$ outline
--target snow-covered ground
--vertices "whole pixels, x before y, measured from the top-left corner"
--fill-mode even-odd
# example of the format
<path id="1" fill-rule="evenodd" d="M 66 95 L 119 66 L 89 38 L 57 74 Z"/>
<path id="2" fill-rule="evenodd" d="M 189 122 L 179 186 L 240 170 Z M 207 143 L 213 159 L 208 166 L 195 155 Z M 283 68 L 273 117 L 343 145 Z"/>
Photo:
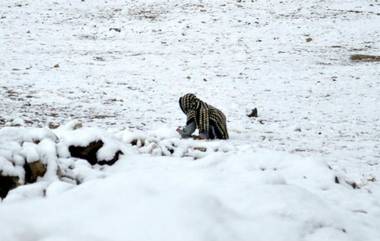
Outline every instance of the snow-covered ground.
<path id="1" fill-rule="evenodd" d="M 18 124 L 31 127 L 46 127 L 50 123 L 66 124 L 70 119 L 81 119 L 85 125 L 100 128 L 124 148 L 125 155 L 113 166 L 92 169 L 87 163 L 81 163 L 77 169 L 85 182 L 78 186 L 49 177 L 36 183 L 15 188 L 0 205 L 0 240 L 268 240 L 380 240 L 380 166 L 380 63 L 355 63 L 350 61 L 350 55 L 359 53 L 380 55 L 380 3 L 376 0 L 357 0 L 281 1 L 267 0 L 247 1 L 143 0 L 139 1 L 61 0 L 51 1 L 1 0 L 0 8 L 0 127 Z M 186 120 L 178 106 L 178 97 L 189 92 L 196 93 L 200 98 L 224 111 L 227 116 L 231 139 L 227 141 L 200 142 L 180 140 L 173 131 Z M 201 145 L 223 151 L 200 153 L 200 160 L 191 158 L 198 152 L 187 155 L 155 156 L 155 152 L 130 146 L 127 140 L 130 135 L 159 138 L 161 146 L 171 142 L 182 148 Z M 5 140 L 13 139 L 3 131 L 0 137 L 1 149 L 7 149 Z M 249 119 L 246 114 L 257 106 L 260 117 Z M 54 134 L 67 140 L 67 132 L 56 130 Z M 348 183 L 356 183 L 360 189 L 353 189 Z M 340 183 L 335 183 L 335 176 L 339 177 Z"/>

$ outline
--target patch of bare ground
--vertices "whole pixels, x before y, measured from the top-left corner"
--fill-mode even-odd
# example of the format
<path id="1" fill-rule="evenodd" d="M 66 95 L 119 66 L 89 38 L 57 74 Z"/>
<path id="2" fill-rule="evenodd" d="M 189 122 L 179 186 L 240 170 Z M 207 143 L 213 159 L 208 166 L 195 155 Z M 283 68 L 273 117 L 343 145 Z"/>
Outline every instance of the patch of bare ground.
<path id="1" fill-rule="evenodd" d="M 358 54 L 354 54 L 350 56 L 350 60 L 356 62 L 380 62 L 380 56 L 370 55 Z"/>

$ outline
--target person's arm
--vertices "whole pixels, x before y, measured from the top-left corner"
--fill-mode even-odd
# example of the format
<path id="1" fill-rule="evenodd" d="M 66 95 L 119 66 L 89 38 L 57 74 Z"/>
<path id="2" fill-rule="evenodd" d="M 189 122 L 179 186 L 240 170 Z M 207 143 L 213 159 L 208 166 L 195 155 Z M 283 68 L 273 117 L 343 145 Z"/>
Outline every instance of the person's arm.
<path id="1" fill-rule="evenodd" d="M 193 121 L 189 123 L 185 126 L 185 127 L 181 129 L 177 129 L 178 133 L 180 134 L 182 138 L 187 138 L 191 137 L 191 136 L 194 132 L 196 129 L 196 125 L 194 121 Z"/>

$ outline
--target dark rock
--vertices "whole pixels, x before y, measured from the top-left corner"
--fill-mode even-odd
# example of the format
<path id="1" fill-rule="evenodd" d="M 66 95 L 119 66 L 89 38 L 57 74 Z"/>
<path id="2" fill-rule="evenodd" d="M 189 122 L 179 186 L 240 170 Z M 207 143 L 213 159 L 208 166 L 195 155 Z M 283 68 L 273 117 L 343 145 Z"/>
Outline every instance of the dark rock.
<path id="1" fill-rule="evenodd" d="M 121 29 L 119 28 L 109 28 L 109 31 L 112 31 L 121 32 Z"/>
<path id="2" fill-rule="evenodd" d="M 353 182 L 349 184 L 351 185 L 353 189 L 359 189 L 360 188 L 356 182 Z"/>
<path id="3" fill-rule="evenodd" d="M 307 37 L 309 38 L 306 38 L 306 42 L 311 42 L 313 39 L 311 37 Z"/>
<path id="4" fill-rule="evenodd" d="M 80 122 L 78 122 L 74 124 L 71 128 L 72 130 L 76 130 L 82 128 L 83 126 L 84 125 Z"/>
<path id="5" fill-rule="evenodd" d="M 338 177 L 336 175 L 334 179 L 334 180 L 336 184 L 339 184 L 340 182 Z"/>
<path id="6" fill-rule="evenodd" d="M 114 156 L 111 160 L 98 160 L 97 157 L 97 153 L 99 149 L 103 147 L 104 143 L 102 140 L 98 140 L 90 143 L 86 146 L 85 147 L 81 146 L 69 146 L 69 151 L 72 157 L 74 157 L 87 160 L 91 165 L 99 164 L 100 165 L 112 165 L 117 161 L 119 160 L 120 155 L 123 155 L 123 152 L 120 150 L 117 151 Z"/>
<path id="7" fill-rule="evenodd" d="M 138 142 L 138 140 L 137 139 L 133 139 L 131 142 L 132 147 L 133 146 L 136 146 Z"/>
<path id="8" fill-rule="evenodd" d="M 253 108 L 255 109 L 252 109 L 251 113 L 247 115 L 247 116 L 251 118 L 255 118 L 258 117 L 258 112 L 257 108 Z"/>
<path id="9" fill-rule="evenodd" d="M 25 176 L 25 183 L 32 183 L 36 182 L 38 177 L 43 177 L 47 170 L 47 166 L 40 161 L 34 161 L 36 162 L 26 163 L 24 164 Z"/>
<path id="10" fill-rule="evenodd" d="M 167 150 L 171 153 L 169 154 L 173 154 L 174 153 L 174 149 L 172 148 L 167 148 Z"/>
<path id="11" fill-rule="evenodd" d="M 39 144 L 41 140 L 37 139 L 32 139 L 32 142 L 35 144 Z"/>
<path id="12" fill-rule="evenodd" d="M 104 57 L 98 56 L 97 56 L 93 58 L 95 59 L 93 60 L 100 61 L 105 61 Z"/>
<path id="13" fill-rule="evenodd" d="M 5 198 L 10 190 L 16 188 L 19 184 L 19 177 L 15 176 L 3 176 L 1 172 L 0 173 L 0 197 L 1 199 Z"/>
<path id="14" fill-rule="evenodd" d="M 59 123 L 49 122 L 48 126 L 50 130 L 51 129 L 55 129 L 59 127 L 61 125 Z"/>
<path id="15" fill-rule="evenodd" d="M 85 147 L 81 146 L 69 146 L 69 151 L 72 157 L 74 157 L 84 159 L 88 161 L 91 165 L 93 165 L 97 164 L 97 155 L 96 157 L 97 152 L 104 144 L 102 140 L 98 140 L 90 143 L 86 146 Z"/>
<path id="16" fill-rule="evenodd" d="M 133 146 L 141 147 L 145 146 L 145 142 L 144 139 L 134 139 L 129 143 Z"/>
<path id="17" fill-rule="evenodd" d="M 118 150 L 115 154 L 113 158 L 110 160 L 102 160 L 97 162 L 97 164 L 102 165 L 112 165 L 117 161 L 119 160 L 119 156 L 124 154 L 123 153 L 121 150 Z"/>
<path id="18" fill-rule="evenodd" d="M 372 177 L 368 177 L 367 180 L 370 182 L 375 182 L 376 180 L 376 178 L 371 176 Z"/>
<path id="19" fill-rule="evenodd" d="M 207 150 L 207 148 L 203 147 L 193 147 L 193 150 L 196 150 L 202 152 L 206 152 Z"/>

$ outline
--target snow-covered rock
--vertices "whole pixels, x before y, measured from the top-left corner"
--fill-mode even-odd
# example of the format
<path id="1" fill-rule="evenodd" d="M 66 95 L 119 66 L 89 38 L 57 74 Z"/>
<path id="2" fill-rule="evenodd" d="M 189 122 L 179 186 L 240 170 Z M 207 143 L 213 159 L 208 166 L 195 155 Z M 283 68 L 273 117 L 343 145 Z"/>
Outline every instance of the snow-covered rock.
<path id="1" fill-rule="evenodd" d="M 87 160 L 92 165 L 111 165 L 118 161 L 123 154 L 129 151 L 126 144 L 124 144 L 115 137 L 103 130 L 91 128 L 78 128 L 78 124 L 73 122 L 55 130 L 55 133 L 46 128 L 8 127 L 0 129 L 0 195 L 4 199 L 9 191 L 21 185 L 34 183 L 40 179 L 46 183 L 50 183 L 60 179 L 73 183 L 78 184 L 93 177 L 98 177 L 103 175 L 89 165 L 84 165 L 82 161 L 72 159 L 78 158 Z M 36 184 L 21 188 L 21 190 L 38 190 L 34 194 L 43 193 L 43 190 L 39 190 L 41 186 Z M 17 194 L 21 191 L 13 191 L 17 197 L 7 199 L 19 199 L 23 197 L 28 197 L 30 196 Z"/>
<path id="2" fill-rule="evenodd" d="M 73 130 L 69 130 L 63 129 L 58 128 L 56 133 L 58 134 L 60 141 L 58 148 L 61 157 L 75 157 L 88 160 L 91 165 L 99 164 L 102 165 L 106 164 L 111 165 L 115 163 L 121 157 L 119 156 L 129 151 L 125 149 L 125 144 L 121 143 L 117 138 L 113 137 L 108 133 L 100 129 L 96 128 L 81 128 Z"/>
<path id="3" fill-rule="evenodd" d="M 8 127 L 0 129 L 0 176 L 8 180 L 0 183 L 1 188 L 3 191 L 1 197 L 4 198 L 9 190 L 23 184 L 36 182 L 38 178 L 43 178 L 49 180 L 56 178 L 57 164 L 57 158 L 55 145 L 58 140 L 57 136 L 49 130 L 44 128 L 11 127 Z"/>

